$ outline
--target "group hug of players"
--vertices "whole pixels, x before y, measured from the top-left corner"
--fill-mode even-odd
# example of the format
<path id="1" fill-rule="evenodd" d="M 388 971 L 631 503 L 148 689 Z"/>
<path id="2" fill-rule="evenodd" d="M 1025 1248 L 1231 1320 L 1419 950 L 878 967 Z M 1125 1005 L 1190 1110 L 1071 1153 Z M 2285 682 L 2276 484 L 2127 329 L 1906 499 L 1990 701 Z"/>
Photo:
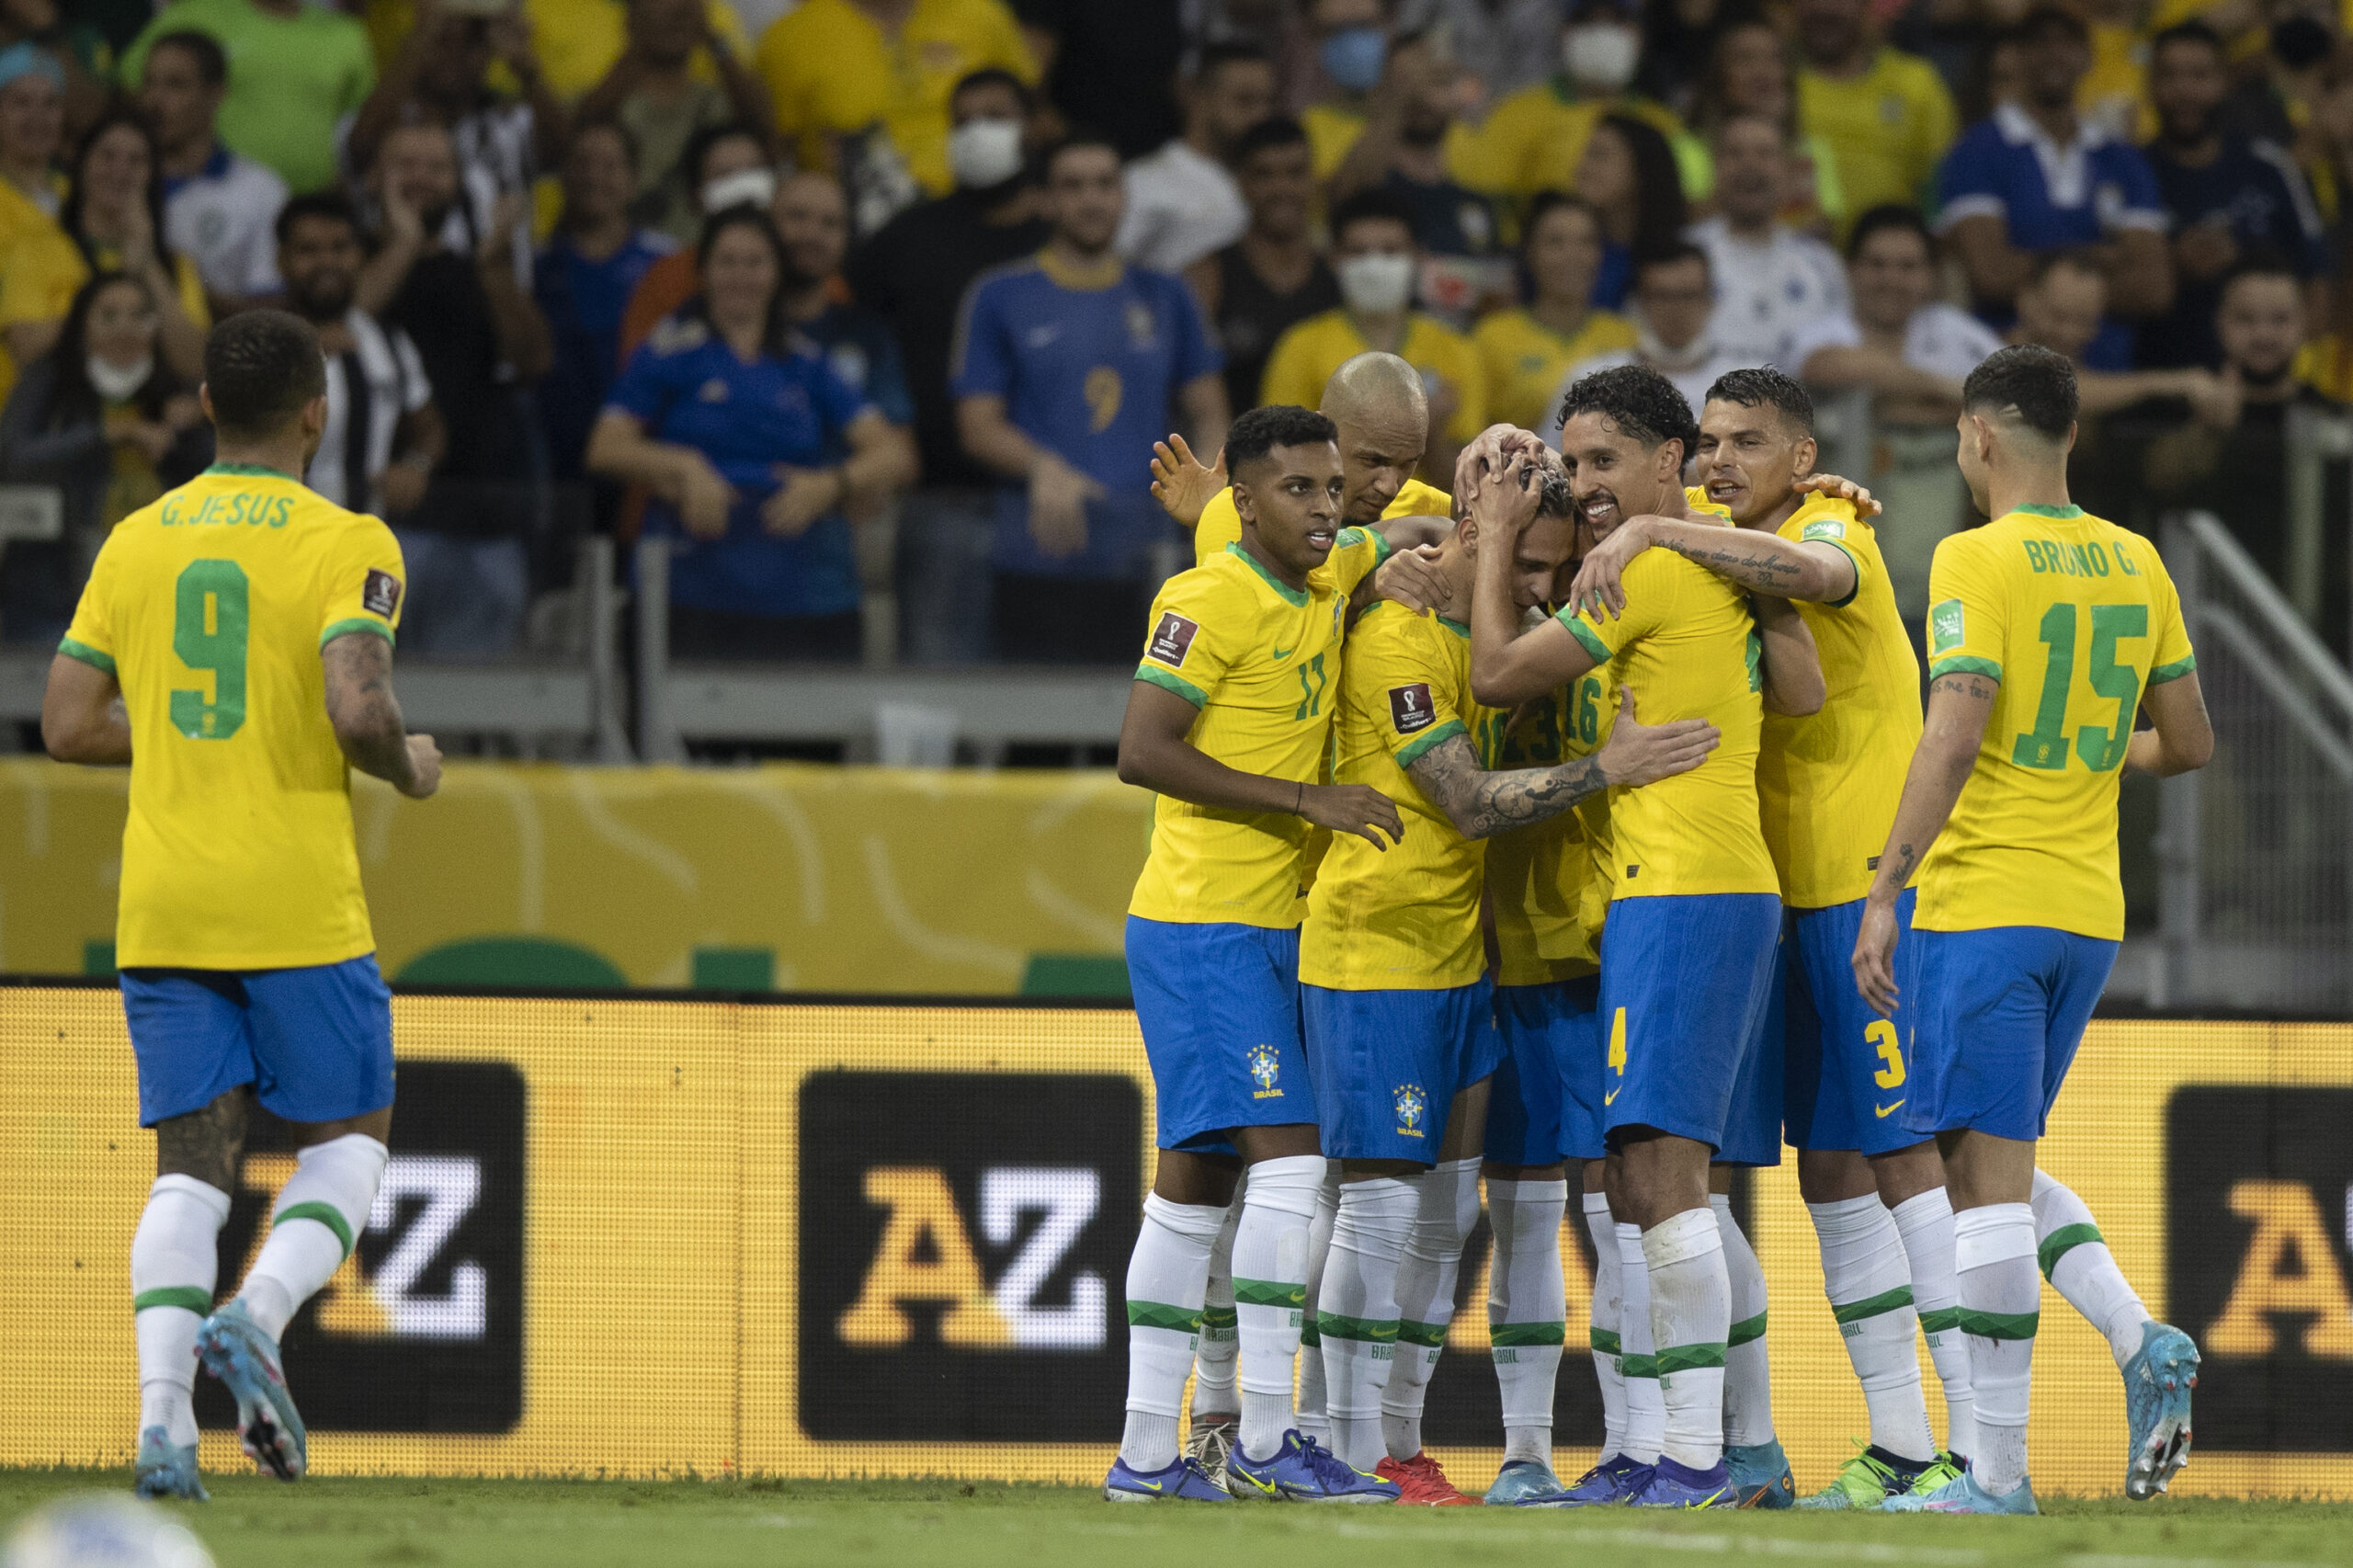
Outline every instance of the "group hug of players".
<path id="1" fill-rule="evenodd" d="M 1125 953 L 1156 1092 L 1158 1164 L 1126 1282 L 1131 1355 L 1126 1424 L 1108 1500 L 1467 1503 L 1421 1446 L 1420 1417 L 1483 1189 L 1493 1236 L 1488 1316 L 1506 1458 L 1484 1501 L 1543 1506 L 1796 1506 L 2033 1514 L 2025 1435 L 2041 1275 L 2108 1336 L 2128 1388 L 2128 1495 L 2160 1493 L 2187 1459 L 2198 1351 L 2179 1329 L 2151 1322 L 2076 1195 L 2035 1169 L 2035 1142 L 2115 958 L 2122 929 L 2115 807 L 2123 766 L 2162 775 L 2203 766 L 2213 744 L 2176 593 L 2154 547 L 2067 501 L 2076 386 L 2064 359 L 2029 346 L 1995 353 L 1967 381 L 1957 460 L 1987 525 L 1947 539 L 1934 560 L 1927 697 L 1876 544 L 1868 494 L 1818 474 L 1807 393 L 1771 369 L 1727 373 L 1700 409 L 1639 365 L 1584 377 L 1563 397 L 1557 456 L 1531 433 L 1497 426 L 1462 454 L 1451 498 L 1412 480 L 1427 421 L 1418 376 L 1393 356 L 1365 354 L 1333 376 L 1322 409 L 1262 407 L 1233 424 L 1217 473 L 1172 441 L 1154 466 L 1165 505 L 1195 526 L 1197 562 L 1157 596 L 1120 739 L 1120 776 L 1158 792 L 1151 852 L 1130 908 Z M 1869 1407 L 1870 1437 L 1826 1487 L 1801 1498 L 1772 1424 L 1763 1273 L 1727 1202 L 1732 1167 L 1779 1164 L 1785 1136 L 1819 1237 L 1827 1294 Z M 1551 1425 L 1566 1317 L 1560 1238 L 1573 1185 L 1595 1250 L 1590 1338 L 1606 1420 L 1600 1462 L 1565 1485 L 1553 1471 Z M 1927 1411 L 1914 1335 L 1925 1330 L 1946 1406 L 1941 1447 Z"/>

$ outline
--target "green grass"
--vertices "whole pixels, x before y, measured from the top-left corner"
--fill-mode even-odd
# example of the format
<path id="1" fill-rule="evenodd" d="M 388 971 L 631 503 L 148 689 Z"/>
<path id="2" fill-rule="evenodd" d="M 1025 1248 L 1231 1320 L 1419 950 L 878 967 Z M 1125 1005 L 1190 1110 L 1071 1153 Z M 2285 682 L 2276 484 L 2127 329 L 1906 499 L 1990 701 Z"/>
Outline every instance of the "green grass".
<path id="1" fill-rule="evenodd" d="M 1182 1568 L 1460 1568 L 1572 1562 L 1634 1565 L 1769 1561 L 1948 1568 L 2019 1561 L 2102 1568 L 2178 1560 L 2353 1564 L 2353 1505 L 2051 1499 L 2046 1518 L 2026 1520 L 1714 1512 L 1674 1517 L 1508 1510 L 1147 1506 L 1111 1507 L 1086 1489 L 954 1483 L 466 1481 L 315 1478 L 290 1488 L 252 1476 L 215 1476 L 210 1506 L 176 1506 L 225 1568 L 321 1568 L 379 1564 L 548 1568 L 639 1568 L 642 1565 L 922 1564 L 953 1568 L 1053 1568 L 1063 1563 Z M 0 1520 L 78 1489 L 127 1487 L 124 1472 L 0 1471 Z"/>

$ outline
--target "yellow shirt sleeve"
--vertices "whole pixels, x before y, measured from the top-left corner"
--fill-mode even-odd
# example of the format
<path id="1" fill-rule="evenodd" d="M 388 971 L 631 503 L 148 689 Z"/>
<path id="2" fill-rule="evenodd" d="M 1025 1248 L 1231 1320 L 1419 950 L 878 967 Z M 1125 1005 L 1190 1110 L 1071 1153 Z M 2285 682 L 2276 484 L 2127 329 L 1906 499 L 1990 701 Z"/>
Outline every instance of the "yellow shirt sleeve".
<path id="1" fill-rule="evenodd" d="M 1259 402 L 1261 405 L 1291 404 L 1315 409 L 1320 402 L 1324 378 L 1317 373 L 1314 334 L 1321 318 L 1310 318 L 1287 329 L 1278 341 L 1263 372 Z"/>
<path id="2" fill-rule="evenodd" d="M 1389 556 L 1392 549 L 1385 536 L 1378 531 L 1359 527 L 1342 528 L 1321 571 L 1329 574 L 1337 592 L 1345 598 Z"/>
<path id="3" fill-rule="evenodd" d="M 57 651 L 111 675 L 117 674 L 116 643 L 113 636 L 109 602 L 115 552 L 111 536 L 97 556 L 67 631 Z"/>
<path id="4" fill-rule="evenodd" d="M 175 285 L 179 302 L 184 312 L 198 328 L 208 331 L 212 324 L 209 303 L 200 275 L 191 258 L 184 254 L 175 256 Z"/>
<path id="5" fill-rule="evenodd" d="M 325 557 L 320 585 L 320 646 L 348 633 L 372 633 L 392 642 L 404 602 L 405 566 L 398 540 L 389 528 L 374 517 L 350 517 Z"/>
<path id="6" fill-rule="evenodd" d="M 1427 362 L 1423 368 L 1435 369 L 1456 393 L 1456 405 L 1444 428 L 1446 438 L 1461 446 L 1475 438 L 1487 426 L 1487 392 L 1485 370 L 1480 354 L 1469 339 L 1433 322 L 1420 323 L 1432 340 L 1410 358 Z"/>
<path id="7" fill-rule="evenodd" d="M 1973 673 L 2002 679 L 2009 605 L 1998 570 L 1967 532 L 1949 537 L 1937 547 L 1931 568 L 1928 634 L 1931 681 L 1950 673 Z"/>
<path id="8" fill-rule="evenodd" d="M 1218 617 L 1216 585 L 1211 574 L 1198 568 L 1171 579 L 1155 597 L 1151 613 L 1151 626 L 1135 677 L 1176 693 L 1198 708 L 1204 706 L 1217 688 L 1231 661 L 1228 653 L 1219 646 L 1214 629 Z"/>
<path id="9" fill-rule="evenodd" d="M 1851 531 L 1861 525 L 1854 521 L 1851 506 L 1841 501 L 1824 506 L 1818 515 L 1801 514 L 1791 519 L 1789 535 L 1795 542 L 1828 542 L 1848 558 L 1855 574 L 1855 583 L 1847 595 L 1826 605 L 1831 608 L 1842 608 L 1852 603 L 1862 591 L 1870 570 L 1865 556 L 1876 557 L 1875 552 L 1859 551 L 1848 543 Z"/>
<path id="10" fill-rule="evenodd" d="M 0 273 L 0 325 L 60 320 L 67 313 L 75 292 L 89 275 L 87 265 L 72 241 L 52 225 L 28 231 L 11 250 Z"/>
<path id="11" fill-rule="evenodd" d="M 1427 617 L 1405 615 L 1401 607 L 1393 626 L 1388 629 L 1378 665 L 1382 687 L 1370 704 L 1374 730 L 1400 767 L 1405 769 L 1447 739 L 1471 733 L 1464 716 L 1458 711 L 1448 665 L 1441 658 L 1431 633 L 1452 635 L 1426 623 Z M 1360 667 L 1352 651 L 1349 670 Z M 1363 667 L 1370 669 L 1375 661 L 1366 660 Z"/>
<path id="12" fill-rule="evenodd" d="M 2197 661 L 2181 610 L 2177 589 L 2154 547 L 2143 543 L 2132 551 L 2135 567 L 2153 577 L 2152 609 L 2154 645 L 2152 665 L 2146 685 L 2154 687 L 2195 672 Z M 2115 552 L 2121 558 L 2125 551 L 2120 548 Z"/>

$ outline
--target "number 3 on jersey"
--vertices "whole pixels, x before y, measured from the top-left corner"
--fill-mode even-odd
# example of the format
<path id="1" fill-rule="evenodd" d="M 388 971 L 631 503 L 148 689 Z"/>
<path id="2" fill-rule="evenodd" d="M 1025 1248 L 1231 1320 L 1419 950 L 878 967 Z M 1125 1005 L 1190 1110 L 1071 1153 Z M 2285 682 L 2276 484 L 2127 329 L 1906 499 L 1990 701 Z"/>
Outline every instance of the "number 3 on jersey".
<path id="1" fill-rule="evenodd" d="M 2115 771 L 2124 761 L 2142 685 L 2141 671 L 2117 659 L 2119 640 L 2147 638 L 2147 607 L 2141 605 L 2097 605 L 2088 607 L 2091 628 L 2088 682 L 2094 696 L 2116 701 L 2112 724 L 2082 724 L 2076 730 L 2073 749 L 2091 772 Z M 2049 653 L 2033 729 L 2017 735 L 2011 758 L 2017 766 L 2055 771 L 2066 767 L 2070 750 L 2065 722 L 2075 664 L 2079 606 L 2057 602 L 2045 610 L 2038 631 Z"/>
<path id="2" fill-rule="evenodd" d="M 227 739 L 241 728 L 245 713 L 249 606 L 248 579 L 237 562 L 204 558 L 190 562 L 176 579 L 174 653 L 191 670 L 210 672 L 213 678 L 210 699 L 202 689 L 173 689 L 169 697 L 169 715 L 174 727 L 186 737 L 202 740 Z"/>

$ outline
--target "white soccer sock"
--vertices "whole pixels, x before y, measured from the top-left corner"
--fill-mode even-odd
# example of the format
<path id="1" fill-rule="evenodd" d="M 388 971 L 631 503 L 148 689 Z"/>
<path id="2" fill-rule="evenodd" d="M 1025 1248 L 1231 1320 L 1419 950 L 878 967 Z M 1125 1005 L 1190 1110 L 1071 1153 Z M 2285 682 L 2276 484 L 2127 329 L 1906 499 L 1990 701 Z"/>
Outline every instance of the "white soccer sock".
<path id="1" fill-rule="evenodd" d="M 1150 1192 L 1144 1199 L 1142 1223 L 1126 1279 L 1130 1372 L 1120 1456 L 1131 1469 L 1147 1472 L 1166 1468 L 1178 1457 L 1177 1421 L 1182 1406 L 1184 1382 L 1193 1365 L 1211 1248 L 1225 1219 L 1226 1206 L 1181 1205 Z"/>
<path id="2" fill-rule="evenodd" d="M 1620 1258 L 1620 1329 L 1627 1405 L 1627 1428 L 1622 1453 L 1640 1464 L 1655 1464 L 1661 1456 L 1665 1432 L 1665 1407 L 1655 1347 L 1650 1275 L 1640 1228 L 1630 1222 L 1618 1222 L 1614 1228 Z"/>
<path id="3" fill-rule="evenodd" d="M 1252 1167 L 1233 1246 L 1233 1289 L 1240 1340 L 1240 1436 L 1245 1454 L 1254 1459 L 1272 1459 L 1292 1422 L 1293 1377 L 1301 1338 L 1310 1230 L 1327 1163 L 1320 1154 L 1264 1161 Z"/>
<path id="4" fill-rule="evenodd" d="M 1967 1210 L 1956 1215 L 1956 1262 L 1964 1334 L 1971 1349 L 1978 1448 L 1970 1455 L 1972 1473 L 1983 1489 L 1995 1495 L 2006 1495 L 2028 1478 L 2027 1437 L 2032 1353 L 2038 1324 L 2040 1284 L 2037 1277 L 2034 1214 L 2030 1203 L 2005 1203 Z"/>
<path id="5" fill-rule="evenodd" d="M 1711 1194 L 1710 1203 L 1722 1247 L 1729 1290 L 1730 1322 L 1724 1364 L 1723 1441 L 1727 1447 L 1758 1447 L 1775 1440 L 1766 1337 L 1768 1312 L 1766 1281 L 1755 1252 L 1732 1214 L 1730 1195 Z"/>
<path id="6" fill-rule="evenodd" d="M 1398 1270 L 1396 1289 L 1400 1322 L 1396 1353 L 1389 1368 L 1381 1401 L 1384 1446 L 1390 1457 L 1406 1460 L 1421 1451 L 1421 1418 L 1429 1380 L 1440 1357 L 1453 1313 L 1463 1250 L 1480 1212 L 1480 1159 L 1442 1162 L 1422 1176 L 1416 1219 Z"/>
<path id="7" fill-rule="evenodd" d="M 1238 1323 L 1233 1287 L 1232 1261 L 1237 1226 L 1246 1191 L 1246 1185 L 1239 1187 L 1212 1248 L 1193 1379 L 1192 1415 L 1195 1422 L 1231 1419 L 1239 1409 L 1235 1382 L 1238 1348 Z"/>
<path id="8" fill-rule="evenodd" d="M 2139 1352 L 2149 1314 L 2140 1298 L 2121 1274 L 2086 1205 L 2069 1188 L 2038 1169 L 2034 1176 L 2031 1199 L 2041 1272 L 2069 1303 L 2107 1337 L 2120 1369 Z"/>
<path id="9" fill-rule="evenodd" d="M 1954 1216 L 1946 1189 L 1941 1185 L 1904 1201 L 1892 1210 L 1906 1254 L 1917 1316 L 1942 1387 L 1948 1418 L 1946 1451 L 1965 1457 L 1974 1454 L 1977 1448 L 1971 1356 L 1960 1325 L 1960 1301 L 1954 1269 Z"/>
<path id="10" fill-rule="evenodd" d="M 1826 1293 L 1866 1401 L 1872 1445 L 1905 1460 L 1924 1462 L 1936 1457 L 1915 1345 L 1915 1312 L 1908 1261 L 1894 1217 L 1875 1194 L 1808 1206 L 1819 1241 Z"/>
<path id="11" fill-rule="evenodd" d="M 1604 1411 L 1604 1438 L 1599 1456 L 1604 1461 L 1623 1451 L 1627 1439 L 1627 1380 L 1623 1366 L 1621 1278 L 1622 1270 L 1615 1224 L 1609 1214 L 1606 1194 L 1598 1192 L 1582 1193 L 1583 1219 L 1596 1252 L 1591 1299 L 1589 1344 Z"/>
<path id="12" fill-rule="evenodd" d="M 1490 1180 L 1485 1184 L 1493 1242 L 1488 1307 L 1491 1350 L 1499 1389 L 1506 1462 L 1531 1460 L 1551 1464 L 1554 1396 L 1565 1331 L 1565 1294 L 1561 1236 L 1567 1199 L 1566 1180 Z"/>
<path id="13" fill-rule="evenodd" d="M 1386 1453 L 1380 1424 L 1381 1391 L 1393 1359 L 1399 1321 L 1395 1279 L 1419 1210 L 1420 1175 L 1408 1177 L 1377 1177 L 1343 1183 L 1318 1312 L 1334 1452 L 1361 1471 L 1371 1471 Z"/>
<path id="14" fill-rule="evenodd" d="M 197 1442 L 198 1429 L 192 1405 L 198 1330 L 211 1309 L 217 1269 L 216 1238 L 232 1207 L 230 1195 L 191 1176 L 175 1174 L 157 1176 L 131 1242 L 130 1264 L 141 1390 L 140 1430 L 162 1425 L 173 1445 L 185 1446 Z"/>
<path id="15" fill-rule="evenodd" d="M 1323 1274 L 1327 1262 L 1337 1210 L 1340 1183 L 1340 1162 L 1327 1159 L 1327 1173 L 1318 1193 L 1308 1238 L 1308 1267 L 1302 1318 L 1297 1405 L 1293 1423 L 1302 1437 L 1330 1449 L 1331 1434 L 1326 1407 L 1326 1376 L 1317 1317 Z"/>
<path id="16" fill-rule="evenodd" d="M 1693 1470 L 1709 1471 L 1723 1458 L 1724 1358 L 1731 1320 L 1731 1290 L 1722 1236 L 1711 1210 L 1705 1207 L 1679 1212 L 1643 1233 L 1642 1243 L 1651 1284 L 1651 1313 L 1665 1417 L 1663 1456 Z"/>
<path id="17" fill-rule="evenodd" d="M 304 1148 L 297 1153 L 297 1169 L 276 1199 L 270 1232 L 237 1294 L 258 1326 L 274 1340 L 281 1337 L 294 1312 L 335 1274 L 368 1223 L 389 1153 L 382 1142 L 355 1132 Z"/>

